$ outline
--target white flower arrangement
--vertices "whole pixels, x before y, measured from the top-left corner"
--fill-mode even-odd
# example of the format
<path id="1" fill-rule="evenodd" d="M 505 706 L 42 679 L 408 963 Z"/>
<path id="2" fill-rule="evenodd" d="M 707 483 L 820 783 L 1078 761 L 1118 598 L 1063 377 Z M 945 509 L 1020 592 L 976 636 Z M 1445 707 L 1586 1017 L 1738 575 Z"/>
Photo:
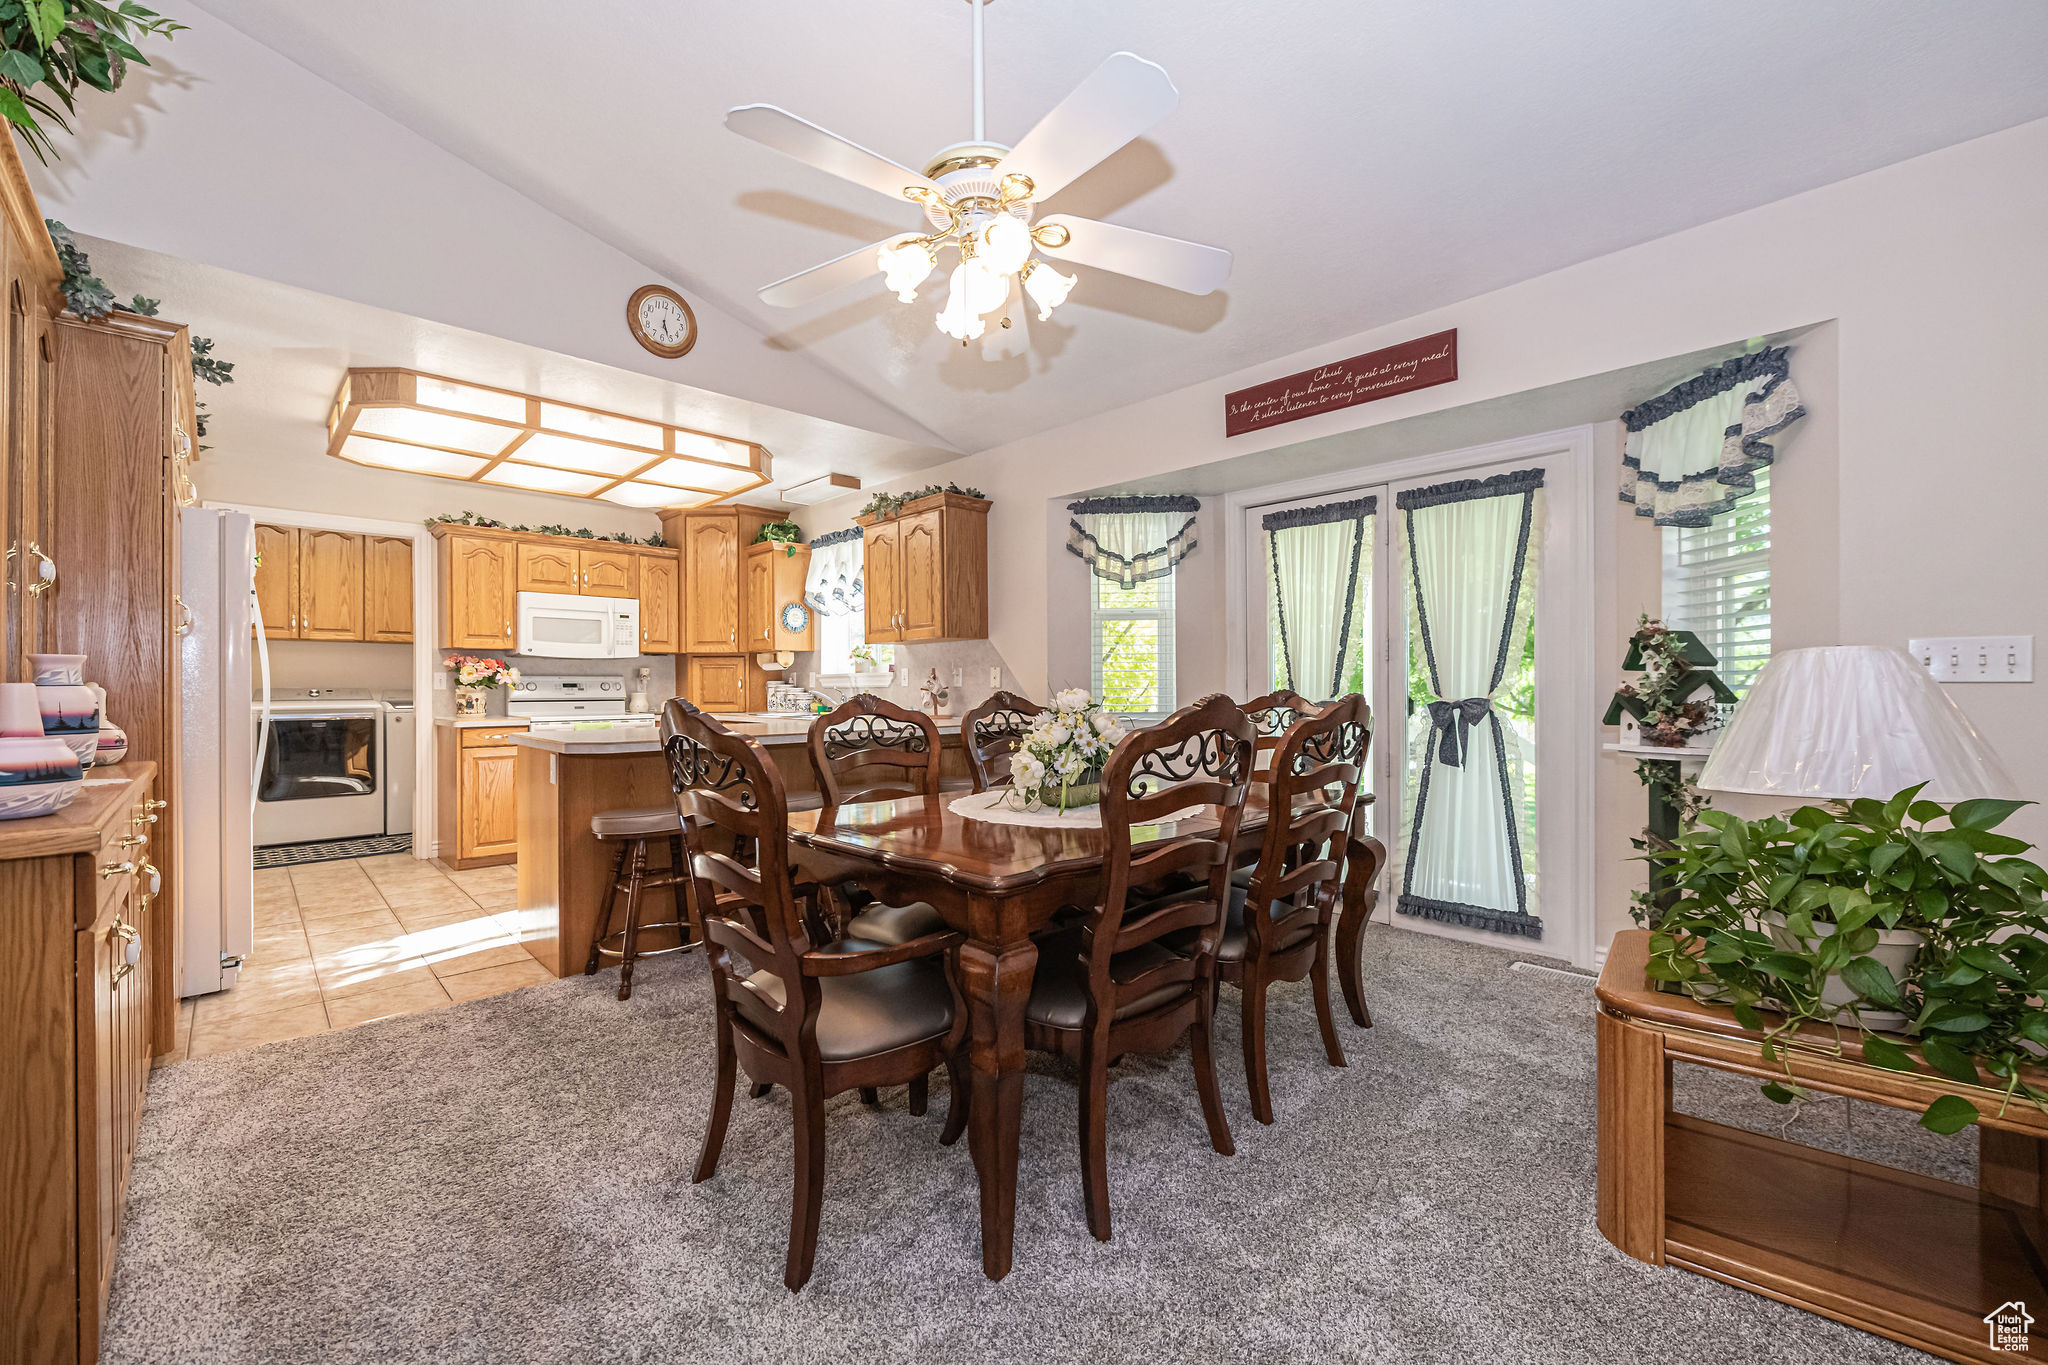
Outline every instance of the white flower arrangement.
<path id="1" fill-rule="evenodd" d="M 1055 694 L 1050 709 L 1033 718 L 1021 738 L 1020 747 L 1012 761 L 1012 803 L 1028 807 L 1056 802 L 1063 812 L 1072 804 L 1087 804 L 1096 799 L 1094 789 L 1109 755 L 1129 731 L 1119 718 L 1108 713 L 1083 689 L 1069 689 Z"/>

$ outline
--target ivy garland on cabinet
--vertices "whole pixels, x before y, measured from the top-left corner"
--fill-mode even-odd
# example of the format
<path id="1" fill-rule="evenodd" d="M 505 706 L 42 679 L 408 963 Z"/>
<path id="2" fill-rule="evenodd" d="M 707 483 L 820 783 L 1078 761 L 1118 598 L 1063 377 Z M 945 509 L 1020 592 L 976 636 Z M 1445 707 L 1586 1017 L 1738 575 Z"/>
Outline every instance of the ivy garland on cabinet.
<path id="1" fill-rule="evenodd" d="M 431 526 L 439 524 L 472 526 L 489 529 L 503 529 L 518 533 L 539 534 L 603 542 L 666 548 L 668 544 L 659 532 L 642 539 L 625 533 L 600 534 L 585 528 L 572 528 L 562 524 L 526 525 L 513 525 L 466 510 L 460 514 L 441 514 L 427 519 L 425 524 Z"/>
<path id="2" fill-rule="evenodd" d="M 980 499 L 987 496 L 977 488 L 963 488 L 956 483 L 950 482 L 942 486 L 935 483 L 899 494 L 876 492 L 856 516 L 863 517 L 884 517 L 893 515 L 910 503 L 925 497 L 947 492 Z"/>

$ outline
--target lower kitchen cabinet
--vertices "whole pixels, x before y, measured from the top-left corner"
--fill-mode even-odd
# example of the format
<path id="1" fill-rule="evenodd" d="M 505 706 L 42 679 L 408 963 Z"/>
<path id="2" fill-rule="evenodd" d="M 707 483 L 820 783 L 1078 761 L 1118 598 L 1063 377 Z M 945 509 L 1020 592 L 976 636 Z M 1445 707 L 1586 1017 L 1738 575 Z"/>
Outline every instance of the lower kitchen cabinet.
<path id="1" fill-rule="evenodd" d="M 156 766 L 137 761 L 117 784 L 87 787 L 63 813 L 9 823 L 0 836 L 0 1040 L 0 1224 L 0 1361 L 68 1362 L 96 1360 L 152 1055 L 150 1019 L 155 955 L 171 949 L 157 920 L 159 879 L 150 857 Z"/>
<path id="2" fill-rule="evenodd" d="M 686 697 L 703 710 L 709 712 L 741 712 L 749 709 L 749 678 L 748 657 L 743 655 L 691 655 L 689 661 Z"/>
<path id="3" fill-rule="evenodd" d="M 509 738 L 526 730 L 525 722 L 510 721 L 500 724 L 466 727 L 440 725 L 437 747 L 437 831 L 440 857 L 458 870 L 517 861 L 518 825 L 514 780 L 517 750 Z"/>

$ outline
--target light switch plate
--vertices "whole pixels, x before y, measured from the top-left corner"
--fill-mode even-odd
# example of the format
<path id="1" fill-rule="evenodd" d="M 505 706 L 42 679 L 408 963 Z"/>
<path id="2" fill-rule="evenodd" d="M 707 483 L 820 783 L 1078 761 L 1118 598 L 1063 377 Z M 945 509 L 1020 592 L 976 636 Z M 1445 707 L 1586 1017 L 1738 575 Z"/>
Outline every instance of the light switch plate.
<path id="1" fill-rule="evenodd" d="M 437 669 L 431 674 L 433 691 L 447 691 L 448 683 L 448 675 L 445 670 Z"/>
<path id="2" fill-rule="evenodd" d="M 989 685 L 992 690 L 1000 690 L 1002 685 L 1001 668 L 997 666 L 991 666 L 989 673 L 990 677 Z"/>
<path id="3" fill-rule="evenodd" d="M 2032 635 L 1991 637 L 1950 637 L 1914 639 L 1909 642 L 1909 651 L 1927 667 L 1935 680 L 1954 683 L 2028 683 L 2032 681 Z"/>

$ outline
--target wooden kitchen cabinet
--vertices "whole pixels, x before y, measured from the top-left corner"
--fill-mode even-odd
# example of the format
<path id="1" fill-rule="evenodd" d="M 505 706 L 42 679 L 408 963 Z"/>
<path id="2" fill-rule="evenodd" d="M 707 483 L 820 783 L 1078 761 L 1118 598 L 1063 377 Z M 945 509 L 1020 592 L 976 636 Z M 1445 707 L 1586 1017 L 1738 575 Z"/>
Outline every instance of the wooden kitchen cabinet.
<path id="1" fill-rule="evenodd" d="M 363 538 L 357 533 L 301 527 L 299 531 L 299 638 L 307 640 L 362 640 L 364 619 Z"/>
<path id="2" fill-rule="evenodd" d="M 516 543 L 516 590 L 522 592 L 539 592 L 575 595 L 579 593 L 580 572 L 579 549 L 551 541 L 521 541 Z"/>
<path id="3" fill-rule="evenodd" d="M 366 536 L 365 541 L 364 591 L 365 611 L 363 639 L 370 642 L 409 643 L 413 638 L 413 542 L 409 537 L 387 536 Z"/>
<path id="4" fill-rule="evenodd" d="M 909 504 L 893 517 L 864 520 L 865 637 L 871 643 L 981 638 L 987 635 L 987 500 L 946 491 Z"/>
<path id="5" fill-rule="evenodd" d="M 87 1364 L 96 1358 L 150 1068 L 158 959 L 172 951 L 147 842 L 157 765 L 130 759 L 120 780 L 88 787 L 58 815 L 8 823 L 0 833 L 0 936 L 0 1088 L 0 1238 L 0 1360 Z"/>
<path id="6" fill-rule="evenodd" d="M 671 511 L 661 514 L 665 539 L 680 550 L 684 570 L 682 648 L 687 653 L 738 653 L 742 648 L 742 567 L 744 550 L 763 525 L 784 518 L 777 510 L 734 505 L 698 511 Z"/>
<path id="7" fill-rule="evenodd" d="M 271 639 L 298 639 L 299 569 L 299 533 L 297 528 L 258 523 L 255 527 L 255 547 L 258 559 L 255 575 L 255 587 L 264 633 Z"/>
<path id="8" fill-rule="evenodd" d="M 586 549 L 579 552 L 580 592 L 584 595 L 612 597 L 637 597 L 640 555 L 631 549 Z"/>
<path id="9" fill-rule="evenodd" d="M 681 652 L 680 628 L 682 565 L 679 554 L 672 550 L 653 550 L 639 555 L 637 595 L 640 603 L 642 653 L 648 654 Z"/>
<path id="10" fill-rule="evenodd" d="M 516 541 L 502 537 L 451 532 L 438 525 L 432 529 L 438 544 L 438 565 L 444 596 L 442 648 L 452 649 L 509 650 L 515 646 L 517 574 L 515 560 Z"/>
<path id="11" fill-rule="evenodd" d="M 747 655 L 692 655 L 689 660 L 687 696 L 699 708 L 708 712 L 740 712 L 748 709 L 749 673 Z"/>
<path id="12" fill-rule="evenodd" d="M 437 829 L 441 856 L 459 869 L 516 862 L 518 847 L 518 815 L 514 782 L 517 750 L 508 740 L 527 728 L 524 722 L 510 721 L 483 726 L 440 726 L 437 745 Z"/>
<path id="13" fill-rule="evenodd" d="M 783 625 L 782 612 L 787 603 L 802 603 L 810 561 L 810 551 L 807 546 L 775 542 L 764 542 L 748 547 L 746 554 L 743 624 L 747 642 L 745 648 L 751 652 L 771 652 L 815 649 L 815 635 L 807 613 L 804 629 L 792 632 Z"/>

